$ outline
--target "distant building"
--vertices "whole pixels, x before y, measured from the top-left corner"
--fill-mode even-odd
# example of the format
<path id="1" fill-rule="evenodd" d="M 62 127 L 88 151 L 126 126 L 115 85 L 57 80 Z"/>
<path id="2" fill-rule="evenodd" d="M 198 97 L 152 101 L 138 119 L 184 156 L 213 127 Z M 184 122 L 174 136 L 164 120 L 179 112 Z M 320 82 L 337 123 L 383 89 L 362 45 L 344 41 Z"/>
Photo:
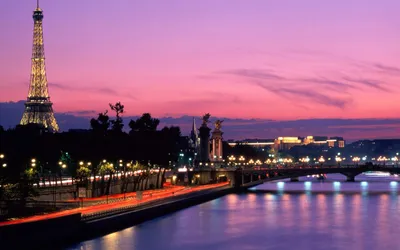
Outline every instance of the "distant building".
<path id="1" fill-rule="evenodd" d="M 237 145 L 238 144 L 242 144 L 247 145 L 258 148 L 262 148 L 268 146 L 273 146 L 274 144 L 274 139 L 246 139 L 248 140 L 239 141 L 229 140 L 227 141 L 229 146 L 233 147 Z"/>
<path id="2" fill-rule="evenodd" d="M 276 139 L 250 139 L 239 141 L 228 140 L 228 144 L 233 147 L 239 144 L 247 145 L 258 148 L 270 147 L 276 150 L 280 150 L 285 151 L 295 146 L 308 145 L 317 145 L 332 148 L 345 148 L 345 140 L 341 137 L 333 137 L 329 138 L 326 136 L 308 136 L 306 137 L 279 137 Z"/>

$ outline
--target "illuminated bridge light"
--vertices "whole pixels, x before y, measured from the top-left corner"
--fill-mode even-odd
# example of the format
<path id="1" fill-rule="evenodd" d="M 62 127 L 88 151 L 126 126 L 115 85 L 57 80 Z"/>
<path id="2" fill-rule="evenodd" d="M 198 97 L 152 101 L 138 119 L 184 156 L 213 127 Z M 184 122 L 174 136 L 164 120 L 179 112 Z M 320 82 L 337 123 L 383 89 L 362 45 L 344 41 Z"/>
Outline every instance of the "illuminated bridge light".
<path id="1" fill-rule="evenodd" d="M 304 181 L 305 190 L 311 190 L 312 183 L 310 181 L 306 181 L 305 183 Z"/>
<path id="2" fill-rule="evenodd" d="M 364 181 L 362 181 L 360 185 L 362 186 L 360 187 L 364 187 L 364 188 L 368 186 L 368 182 Z"/>
<path id="3" fill-rule="evenodd" d="M 277 185 L 278 190 L 279 189 L 283 189 L 285 184 L 284 182 L 278 182 Z"/>
<path id="4" fill-rule="evenodd" d="M 397 187 L 398 186 L 398 182 L 394 181 L 391 181 L 390 184 L 391 187 Z"/>

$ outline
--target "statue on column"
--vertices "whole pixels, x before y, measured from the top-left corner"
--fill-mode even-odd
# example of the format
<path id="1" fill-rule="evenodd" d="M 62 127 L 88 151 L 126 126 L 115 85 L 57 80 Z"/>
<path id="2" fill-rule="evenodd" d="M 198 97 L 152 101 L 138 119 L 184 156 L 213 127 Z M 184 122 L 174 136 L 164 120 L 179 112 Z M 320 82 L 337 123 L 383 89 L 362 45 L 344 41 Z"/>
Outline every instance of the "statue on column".
<path id="1" fill-rule="evenodd" d="M 211 159 L 214 163 L 218 163 L 218 164 L 223 162 L 223 157 L 222 146 L 223 148 L 222 141 L 223 137 L 222 139 L 223 132 L 221 131 L 223 120 L 216 120 L 214 123 L 215 127 L 214 131 L 212 133 L 211 142 L 212 146 Z"/>
<path id="2" fill-rule="evenodd" d="M 215 122 L 215 130 L 221 130 L 222 126 L 222 124 L 223 120 L 218 120 L 216 121 Z"/>
<path id="3" fill-rule="evenodd" d="M 206 113 L 202 118 L 202 126 L 207 126 L 207 122 L 208 123 L 210 118 L 210 114 L 208 113 Z"/>
<path id="4" fill-rule="evenodd" d="M 210 122 L 209 121 L 211 115 L 207 112 L 202 118 L 202 124 L 199 129 L 200 135 L 200 154 L 199 161 L 205 163 L 209 162 L 210 160 L 210 135 L 210 131 L 211 129 L 206 125 Z"/>

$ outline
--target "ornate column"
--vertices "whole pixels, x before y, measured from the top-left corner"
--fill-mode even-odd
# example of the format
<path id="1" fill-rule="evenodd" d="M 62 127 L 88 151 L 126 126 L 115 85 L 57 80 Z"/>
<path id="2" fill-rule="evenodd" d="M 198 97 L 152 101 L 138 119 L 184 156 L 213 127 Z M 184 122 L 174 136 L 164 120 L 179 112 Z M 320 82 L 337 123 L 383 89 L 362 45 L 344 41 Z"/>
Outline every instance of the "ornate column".
<path id="1" fill-rule="evenodd" d="M 211 161 L 218 163 L 222 163 L 223 161 L 223 152 L 222 148 L 223 146 L 222 142 L 223 136 L 222 138 L 223 133 L 221 130 L 222 125 L 221 127 L 223 121 L 219 120 L 218 119 L 215 123 L 215 128 L 213 132 L 212 133 L 212 138 L 211 136 L 213 146 L 211 156 Z"/>
<path id="2" fill-rule="evenodd" d="M 209 143 L 210 133 L 211 129 L 207 126 L 207 124 L 209 121 L 210 114 L 208 113 L 203 116 L 203 122 L 199 130 L 200 134 L 200 153 L 199 162 L 203 164 L 207 163 L 211 160 L 209 159 L 210 149 Z"/>

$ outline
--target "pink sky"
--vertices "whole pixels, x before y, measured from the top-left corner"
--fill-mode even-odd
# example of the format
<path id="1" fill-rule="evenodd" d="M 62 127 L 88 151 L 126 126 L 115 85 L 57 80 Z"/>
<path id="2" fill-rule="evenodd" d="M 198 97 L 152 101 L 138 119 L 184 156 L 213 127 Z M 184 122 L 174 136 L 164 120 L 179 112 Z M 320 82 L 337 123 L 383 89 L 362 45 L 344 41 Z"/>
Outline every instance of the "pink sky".
<path id="1" fill-rule="evenodd" d="M 363 0 L 338 0 L 334 1 L 306 0 L 277 1 L 269 0 L 157 0 L 120 0 L 116 1 L 88 0 L 51 1 L 41 0 L 41 6 L 44 11 L 44 34 L 49 91 L 56 112 L 66 112 L 86 110 L 104 111 L 109 103 L 119 101 L 125 104 L 127 115 L 137 115 L 148 111 L 154 116 L 176 116 L 184 114 L 198 116 L 209 111 L 214 116 L 276 119 L 280 120 L 306 118 L 389 118 L 400 117 L 400 36 L 398 30 L 400 26 L 400 0 L 367 1 Z M 26 99 L 28 90 L 33 22 L 31 15 L 36 1 L 5 0 L 2 4 L 3 13 L 0 17 L 2 33 L 6 39 L 1 39 L 0 84 L 1 89 L 0 102 Z"/>

